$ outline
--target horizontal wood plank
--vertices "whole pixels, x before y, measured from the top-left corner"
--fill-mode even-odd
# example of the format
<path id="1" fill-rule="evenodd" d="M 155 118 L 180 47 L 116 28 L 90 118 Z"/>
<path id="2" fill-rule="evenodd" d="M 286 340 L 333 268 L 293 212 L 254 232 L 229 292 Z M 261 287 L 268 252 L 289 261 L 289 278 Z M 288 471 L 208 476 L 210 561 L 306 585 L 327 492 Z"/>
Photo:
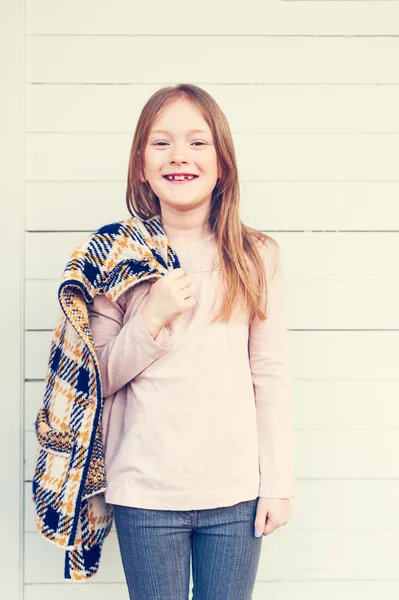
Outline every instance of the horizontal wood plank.
<path id="1" fill-rule="evenodd" d="M 397 379 L 398 371 L 397 362 L 399 339 L 399 331 L 375 331 L 288 331 L 291 360 L 291 373 L 293 378 L 314 380 L 321 379 L 335 380 L 340 379 L 359 379 L 372 380 Z M 25 335 L 25 379 L 43 379 L 47 369 L 47 364 L 53 332 L 28 331 Z"/>
<path id="2" fill-rule="evenodd" d="M 398 181 L 397 158 L 399 151 L 399 134 L 369 134 L 359 135 L 347 134 L 269 133 L 249 134 L 236 134 L 235 145 L 240 181 Z M 26 178 L 29 182 L 38 181 L 126 181 L 129 154 L 132 141 L 132 134 L 114 134 L 110 133 L 96 134 L 38 134 L 33 133 L 26 136 Z"/>
<path id="3" fill-rule="evenodd" d="M 396 1 L 370 2 L 336 2 L 322 1 L 282 2 L 278 0 L 251 0 L 245 4 L 245 11 L 241 2 L 229 2 L 228 19 L 226 19 L 226 4 L 203 0 L 201 10 L 196 12 L 194 20 L 187 11 L 171 11 L 167 4 L 157 1 L 151 4 L 138 4 L 123 0 L 114 0 L 112 11 L 107 3 L 99 3 L 94 0 L 85 0 L 84 5 L 78 0 L 69 0 L 68 4 L 61 1 L 41 0 L 27 0 L 27 34 L 119 34 L 123 35 L 148 34 L 180 35 L 182 31 L 190 35 L 229 35 L 234 34 L 257 35 L 329 35 L 333 34 L 350 35 L 396 34 L 399 20 L 399 8 Z"/>
<path id="4" fill-rule="evenodd" d="M 399 279 L 390 281 L 356 280 L 284 280 L 284 296 L 287 325 L 288 329 L 308 329 L 312 330 L 323 329 L 399 329 Z M 60 310 L 58 295 L 59 280 L 27 280 L 25 287 L 25 322 L 27 330 L 54 329 Z"/>
<path id="5" fill-rule="evenodd" d="M 351 430 L 355 436 L 357 430 L 376 430 L 398 428 L 399 424 L 398 398 L 399 394 L 399 379 L 375 380 L 341 379 L 311 380 L 294 378 L 292 382 L 292 398 L 295 428 L 299 430 L 323 429 Z M 45 388 L 44 380 L 25 382 L 25 431 L 33 431 L 36 417 L 43 400 Z"/>
<path id="6" fill-rule="evenodd" d="M 307 581 L 303 582 L 293 581 L 271 581 L 267 582 L 257 581 L 254 588 L 253 600 L 265 600 L 265 598 L 273 598 L 273 600 L 299 600 L 337 600 L 352 600 L 358 596 L 365 600 L 372 600 L 380 594 L 386 600 L 397 600 L 399 593 L 399 581 L 333 581 Z M 72 590 L 74 600 L 109 600 L 110 596 L 115 600 L 128 600 L 129 596 L 126 583 L 105 584 L 97 583 L 95 579 L 87 585 L 78 585 L 74 583 L 44 584 L 26 584 L 24 590 L 24 600 L 53 600 L 55 596 L 60 600 L 70 600 Z M 193 597 L 190 593 L 189 600 Z"/>
<path id="7" fill-rule="evenodd" d="M 240 186 L 241 190 L 240 215 L 243 222 L 256 228 L 271 231 L 308 231 L 312 230 L 333 231 L 389 231 L 396 228 L 395 224 L 398 220 L 398 204 L 399 182 L 362 182 L 248 181 L 241 181 Z M 107 223 L 130 217 L 125 204 L 126 181 L 115 182 L 27 182 L 26 187 L 26 229 L 30 231 L 71 231 L 80 230 L 93 231 Z"/>
<path id="8" fill-rule="evenodd" d="M 312 531 L 306 530 L 289 530 L 285 525 L 263 539 L 261 556 L 257 576 L 257 581 L 300 581 L 329 579 L 330 581 L 343 580 L 347 581 L 384 579 L 397 580 L 397 558 L 395 550 L 399 543 L 399 530 L 348 530 L 344 532 L 337 530 Z M 41 538 L 40 533 L 26 533 L 25 538 L 25 583 L 62 583 L 64 550 Z M 95 577 L 97 583 L 107 582 L 111 583 L 124 582 L 124 575 L 115 531 L 111 532 L 105 541 L 99 570 Z"/>
<path id="9" fill-rule="evenodd" d="M 192 43 L 192 37 L 186 30 L 183 35 L 158 37 L 153 35 L 127 36 L 98 35 L 92 36 L 28 36 L 26 40 L 26 83 L 104 83 L 133 83 L 166 85 L 175 80 L 196 83 L 260 84 L 265 83 L 368 84 L 372 83 L 387 84 L 398 83 L 399 38 L 394 36 L 380 37 L 324 37 L 278 36 L 272 37 L 245 35 L 225 36 L 205 36 L 205 43 Z M 145 61 L 137 60 L 133 63 L 125 57 L 144 57 Z M 181 51 L 190 43 L 190 53 Z"/>
<path id="10" fill-rule="evenodd" d="M 359 280 L 379 281 L 384 280 L 395 281 L 399 280 L 399 264 L 395 257 L 399 256 L 399 233 L 361 232 L 357 233 L 315 232 L 306 231 L 302 232 L 270 232 L 271 237 L 276 240 L 280 247 L 283 280 L 344 280 L 348 281 Z M 76 246 L 86 240 L 92 232 L 47 232 L 27 233 L 25 240 L 26 262 L 26 279 L 60 280 L 67 262 Z"/>
<path id="11" fill-rule="evenodd" d="M 354 84 L 340 85 L 327 84 L 321 85 L 259 84 L 247 85 L 243 84 L 225 85 L 216 83 L 201 86 L 213 96 L 227 117 L 233 135 L 245 133 L 356 133 L 391 133 L 399 130 L 399 87 L 388 85 L 359 85 Z M 52 85 L 27 85 L 26 131 L 30 133 L 108 133 L 128 133 L 132 135 L 143 105 L 157 88 L 153 85 L 140 84 L 134 85 Z"/>
<path id="12" fill-rule="evenodd" d="M 387 429 L 355 430 L 314 429 L 310 430 L 300 429 L 295 431 L 295 448 L 296 478 L 301 479 L 382 479 L 397 480 L 397 458 L 399 450 L 399 429 L 395 428 Z M 31 431 L 25 433 L 25 480 L 29 481 L 33 477 L 37 444 L 35 434 Z M 245 445 L 245 438 L 241 441 Z"/>
<path id="13" fill-rule="evenodd" d="M 300 478 L 296 483 L 296 495 L 292 502 L 293 509 L 291 518 L 286 526 L 286 530 L 301 530 L 305 529 L 311 531 L 340 530 L 345 534 L 347 530 L 353 530 L 374 532 L 376 530 L 399 530 L 399 516 L 397 508 L 399 499 L 399 480 L 369 479 L 321 479 Z M 25 482 L 25 532 L 36 532 L 35 519 L 35 508 L 31 495 L 31 482 Z M 370 517 L 381 504 L 381 498 L 384 498 L 384 510 L 379 513 L 378 522 L 370 522 Z M 113 522 L 113 531 L 115 531 L 115 522 Z"/>
<path id="14" fill-rule="evenodd" d="M 72 595 L 74 600 L 110 600 L 110 596 L 114 600 L 129 600 L 129 595 L 126 583 L 111 583 L 107 584 L 101 583 L 97 583 L 95 578 L 84 583 L 70 582 L 51 584 L 43 584 L 39 583 L 33 584 L 25 584 L 24 589 L 24 600 L 54 600 L 55 597 L 58 600 L 71 600 Z"/>

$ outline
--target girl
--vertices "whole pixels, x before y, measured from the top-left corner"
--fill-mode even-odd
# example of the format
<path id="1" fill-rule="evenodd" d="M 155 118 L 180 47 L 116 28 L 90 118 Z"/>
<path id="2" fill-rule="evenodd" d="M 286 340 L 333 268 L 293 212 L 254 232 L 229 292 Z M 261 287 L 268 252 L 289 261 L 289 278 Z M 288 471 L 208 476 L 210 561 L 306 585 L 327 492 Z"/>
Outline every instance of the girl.
<path id="1" fill-rule="evenodd" d="M 194 600 L 248 600 L 252 597 L 261 551 L 262 536 L 287 523 L 291 515 L 290 497 L 294 497 L 293 438 L 287 332 L 284 313 L 278 244 L 272 238 L 241 223 L 239 216 L 239 185 L 233 141 L 228 122 L 213 97 L 196 85 L 183 84 L 158 90 L 146 103 L 139 118 L 131 148 L 126 199 L 129 212 L 146 220 L 158 214 L 169 241 L 179 257 L 181 268 L 173 269 L 154 283 L 143 282 L 126 291 L 116 302 L 98 294 L 89 308 L 89 320 L 99 361 L 104 397 L 105 458 L 107 478 L 106 502 L 113 505 L 118 540 L 130 598 L 137 600 L 188 600 L 191 559 Z"/>

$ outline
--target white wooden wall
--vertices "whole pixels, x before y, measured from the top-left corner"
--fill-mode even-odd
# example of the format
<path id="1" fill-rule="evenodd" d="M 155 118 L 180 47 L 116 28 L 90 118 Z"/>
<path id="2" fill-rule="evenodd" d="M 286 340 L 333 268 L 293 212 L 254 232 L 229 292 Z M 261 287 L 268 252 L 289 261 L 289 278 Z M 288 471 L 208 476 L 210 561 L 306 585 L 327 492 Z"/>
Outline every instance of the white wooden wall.
<path id="1" fill-rule="evenodd" d="M 399 310 L 399 133 L 399 1 L 219 0 L 179 6 L 155 0 L 147 5 L 129 0 L 28 0 L 21 4 L 3 1 L 2 63 L 8 126 L 13 128 L 11 167 L 1 174 L 2 210 L 11 226 L 5 250 L 12 259 L 8 282 L 12 290 L 24 282 L 24 313 L 21 320 L 17 296 L 13 304 L 7 293 L 1 296 L 2 332 L 13 325 L 18 336 L 8 335 L 2 354 L 5 414 L 11 418 L 2 423 L 2 458 L 11 492 L 0 496 L 6 538 L 2 538 L 2 565 L 6 565 L 0 584 L 29 600 L 65 600 L 73 592 L 75 600 L 128 599 L 115 532 L 106 540 L 99 572 L 87 585 L 63 582 L 63 553 L 35 532 L 30 491 L 35 445 L 33 424 L 44 390 L 44 375 L 58 308 L 56 294 L 63 267 L 72 249 L 87 233 L 107 222 L 128 217 L 124 199 L 128 157 L 135 123 L 146 99 L 160 86 L 188 81 L 206 88 L 218 101 L 229 119 L 235 140 L 242 190 L 242 220 L 271 234 L 281 244 L 288 325 L 290 333 L 295 414 L 297 491 L 290 523 L 264 538 L 254 600 L 352 600 L 356 594 L 371 600 L 378 594 L 389 600 L 399 597 L 398 549 L 399 545 Z M 19 496 L 20 432 L 24 429 L 25 483 Z M 25 115 L 15 100 L 23 87 Z M 23 344 L 24 361 L 15 342 Z"/>
<path id="2" fill-rule="evenodd" d="M 15 0 L 5 0 L 0 3 L 0 193 L 1 227 L 0 246 L 1 264 L 0 287 L 0 368 L 1 390 L 0 447 L 1 474 L 0 495 L 0 598 L 10 600 L 19 599 L 23 594 L 23 467 L 23 411 L 24 369 L 23 268 L 23 254 L 24 228 L 23 224 L 24 180 L 24 109 L 23 105 L 24 75 L 24 57 L 23 6 Z"/>

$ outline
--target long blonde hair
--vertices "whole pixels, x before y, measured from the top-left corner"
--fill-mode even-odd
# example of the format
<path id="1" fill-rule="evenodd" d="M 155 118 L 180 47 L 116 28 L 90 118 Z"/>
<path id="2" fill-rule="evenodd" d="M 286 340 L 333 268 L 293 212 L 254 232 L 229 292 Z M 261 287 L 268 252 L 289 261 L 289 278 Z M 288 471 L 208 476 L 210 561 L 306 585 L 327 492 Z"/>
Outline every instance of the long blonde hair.
<path id="1" fill-rule="evenodd" d="M 214 98 L 203 89 L 193 84 L 180 84 L 159 89 L 149 98 L 142 110 L 137 123 L 130 152 L 127 181 L 126 202 L 129 213 L 145 220 L 161 214 L 160 202 L 148 183 L 140 181 L 140 174 L 144 173 L 144 153 L 150 130 L 163 109 L 176 100 L 185 99 L 189 101 L 200 110 L 212 133 L 216 151 L 223 175 L 218 181 L 212 193 L 209 224 L 217 240 L 224 294 L 220 312 L 212 322 L 216 320 L 227 323 L 238 303 L 249 311 L 249 323 L 256 315 L 263 321 L 266 317 L 266 302 L 262 302 L 262 298 L 267 298 L 267 286 L 264 261 L 261 255 L 258 243 L 263 243 L 276 268 L 279 258 L 279 247 L 276 241 L 266 234 L 241 222 L 239 214 L 239 202 L 240 196 L 238 174 L 233 139 L 227 119 Z"/>

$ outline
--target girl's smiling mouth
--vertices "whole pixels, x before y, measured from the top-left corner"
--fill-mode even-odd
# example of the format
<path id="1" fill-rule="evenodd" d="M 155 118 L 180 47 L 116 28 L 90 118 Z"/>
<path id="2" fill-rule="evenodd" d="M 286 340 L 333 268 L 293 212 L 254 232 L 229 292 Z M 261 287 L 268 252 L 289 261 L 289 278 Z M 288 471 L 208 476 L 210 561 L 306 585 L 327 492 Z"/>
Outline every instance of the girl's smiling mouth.
<path id="1" fill-rule="evenodd" d="M 169 183 L 176 184 L 182 184 L 186 183 L 190 181 L 194 181 L 198 176 L 193 174 L 170 174 L 166 175 L 163 175 L 163 178 L 167 180 Z"/>

